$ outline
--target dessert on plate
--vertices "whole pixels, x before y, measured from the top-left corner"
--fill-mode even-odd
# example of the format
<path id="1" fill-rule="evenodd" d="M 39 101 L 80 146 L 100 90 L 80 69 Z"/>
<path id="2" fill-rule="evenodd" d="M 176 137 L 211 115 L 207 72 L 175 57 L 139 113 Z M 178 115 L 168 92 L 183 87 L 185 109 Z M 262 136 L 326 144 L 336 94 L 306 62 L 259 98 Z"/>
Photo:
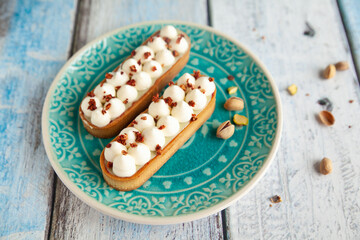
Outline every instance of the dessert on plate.
<path id="1" fill-rule="evenodd" d="M 188 62 L 191 45 L 190 39 L 186 34 L 170 25 L 167 25 L 152 35 L 140 46 L 133 51 L 129 57 L 111 72 L 105 74 L 105 79 L 92 90 L 83 100 L 79 109 L 79 114 L 84 126 L 89 133 L 96 137 L 103 138 L 109 138 L 114 136 L 127 125 L 140 113 L 149 105 L 153 96 L 161 91 L 181 70 Z"/>
<path id="2" fill-rule="evenodd" d="M 215 108 L 216 87 L 212 77 L 199 75 L 201 73 L 197 71 L 192 74 L 186 73 L 179 78 L 176 84 L 171 81 L 161 97 L 157 94 L 153 97 L 148 109 L 140 114 L 107 145 L 102 152 L 100 158 L 100 164 L 104 178 L 110 186 L 118 190 L 127 191 L 135 189 L 139 187 L 147 181 L 207 120 L 212 114 Z"/>

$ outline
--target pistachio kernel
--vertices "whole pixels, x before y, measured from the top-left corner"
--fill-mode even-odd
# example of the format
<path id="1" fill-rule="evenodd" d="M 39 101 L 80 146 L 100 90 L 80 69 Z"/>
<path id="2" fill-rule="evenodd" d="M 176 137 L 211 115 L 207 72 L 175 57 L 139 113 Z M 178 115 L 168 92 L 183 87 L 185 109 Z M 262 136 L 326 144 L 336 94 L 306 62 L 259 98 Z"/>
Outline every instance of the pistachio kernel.
<path id="1" fill-rule="evenodd" d="M 237 87 L 230 87 L 227 89 L 229 94 L 235 94 L 237 91 Z"/>
<path id="2" fill-rule="evenodd" d="M 248 125 L 249 120 L 248 119 L 248 118 L 242 115 L 236 114 L 235 114 L 233 118 L 234 123 L 239 126 L 243 126 Z"/>
<path id="3" fill-rule="evenodd" d="M 290 85 L 287 89 L 288 91 L 291 95 L 295 95 L 297 92 L 297 86 L 294 84 Z"/>

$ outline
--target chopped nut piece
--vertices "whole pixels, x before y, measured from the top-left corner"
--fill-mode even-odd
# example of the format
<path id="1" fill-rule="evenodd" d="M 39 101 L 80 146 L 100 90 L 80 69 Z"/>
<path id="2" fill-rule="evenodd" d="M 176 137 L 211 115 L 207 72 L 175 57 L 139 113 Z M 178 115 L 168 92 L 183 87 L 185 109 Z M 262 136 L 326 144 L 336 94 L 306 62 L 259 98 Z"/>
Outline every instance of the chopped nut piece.
<path id="1" fill-rule="evenodd" d="M 249 120 L 248 119 L 248 118 L 242 115 L 236 114 L 235 114 L 233 118 L 233 120 L 236 125 L 241 126 L 248 125 Z"/>
<path id="2" fill-rule="evenodd" d="M 103 109 L 101 112 L 103 115 L 106 113 L 106 110 Z"/>
<path id="3" fill-rule="evenodd" d="M 336 73 L 336 69 L 334 65 L 332 64 L 331 64 L 327 66 L 323 73 L 323 75 L 325 79 L 329 79 L 334 77 Z"/>
<path id="4" fill-rule="evenodd" d="M 271 196 L 270 201 L 273 203 L 278 203 L 282 202 L 282 200 L 280 196 L 276 195 L 272 197 Z"/>
<path id="5" fill-rule="evenodd" d="M 216 136 L 219 138 L 226 139 L 230 138 L 234 133 L 235 129 L 235 126 L 229 121 L 224 121 L 217 129 Z"/>
<path id="6" fill-rule="evenodd" d="M 335 123 L 335 119 L 331 112 L 324 110 L 319 113 L 319 118 L 320 120 L 324 125 L 329 126 L 333 125 Z"/>
<path id="7" fill-rule="evenodd" d="M 291 85 L 287 88 L 289 93 L 292 95 L 295 95 L 297 92 L 297 86 L 294 84 Z"/>
<path id="8" fill-rule="evenodd" d="M 324 175 L 330 174 L 332 171 L 332 161 L 328 158 L 324 157 L 320 163 L 320 173 Z"/>
<path id="9" fill-rule="evenodd" d="M 348 70 L 349 68 L 349 63 L 346 61 L 341 61 L 337 63 L 336 62 L 335 67 L 337 71 L 341 71 Z"/>
<path id="10" fill-rule="evenodd" d="M 238 88 L 236 87 L 230 87 L 227 89 L 229 94 L 235 94 L 236 93 Z"/>

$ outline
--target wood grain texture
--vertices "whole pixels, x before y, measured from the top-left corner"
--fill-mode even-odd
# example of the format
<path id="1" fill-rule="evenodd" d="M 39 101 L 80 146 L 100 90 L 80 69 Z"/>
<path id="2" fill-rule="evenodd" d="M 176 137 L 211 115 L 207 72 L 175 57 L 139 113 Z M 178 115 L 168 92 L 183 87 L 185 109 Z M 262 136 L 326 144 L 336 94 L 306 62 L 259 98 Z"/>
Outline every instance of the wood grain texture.
<path id="1" fill-rule="evenodd" d="M 58 180 L 56 190 L 56 196 L 50 238 L 53 239 L 157 239 L 161 238 L 172 239 L 223 239 L 222 226 L 222 221 L 220 213 L 200 220 L 188 223 L 166 226 L 153 226 L 129 223 L 106 216 L 87 206 L 76 197 Z M 162 0 L 140 1 L 128 0 L 124 1 L 81 1 L 79 8 L 77 25 L 74 46 L 75 51 L 93 39 L 109 31 L 126 25 L 143 21 L 162 19 L 173 19 L 191 21 L 206 24 L 207 18 L 207 6 L 205 0 L 199 1 L 170 1 Z"/>
<path id="2" fill-rule="evenodd" d="M 60 2 L 56 1 L 22 1 L 0 1 L 0 8 L 0 53 L 0 110 L 0 222 L 0 239 L 39 239 L 46 238 L 52 203 L 52 189 L 54 175 L 43 148 L 41 137 L 41 109 L 47 90 L 55 75 L 66 61 L 72 33 L 72 21 L 74 6 L 74 2 L 69 0 Z M 62 11 L 58 11 L 61 7 Z"/>
<path id="3" fill-rule="evenodd" d="M 360 91 L 358 81 L 353 66 L 349 71 L 338 72 L 333 79 L 325 80 L 320 77 L 320 73 L 328 64 L 343 60 L 353 61 L 336 2 L 332 0 L 316 1 L 307 0 L 294 2 L 284 1 L 248 0 L 242 1 L 228 0 L 224 1 L 212 0 L 210 6 L 213 26 L 235 38 L 249 47 L 264 63 L 271 72 L 280 91 L 283 106 L 284 126 L 280 148 L 274 162 L 265 176 L 252 191 L 226 211 L 227 226 L 229 230 L 227 234 L 229 239 L 360 239 L 360 174 L 359 147 Z M 316 101 L 327 96 L 334 104 L 333 113 L 336 119 L 335 126 L 325 127 L 318 122 L 315 116 L 322 108 Z M 326 176 L 318 174 L 318 162 L 325 156 L 333 160 L 333 173 Z M 313 38 L 303 34 L 306 29 L 305 22 L 309 22 L 317 32 Z M 283 202 L 270 207 L 269 197 L 277 194 L 283 198 Z M 294 96 L 288 95 L 286 88 L 293 83 L 298 86 L 298 93 Z M 348 102 L 354 100 L 353 104 Z"/>
<path id="4" fill-rule="evenodd" d="M 359 29 L 360 23 L 360 2 L 356 0 L 338 0 L 338 4 L 348 38 L 349 43 L 351 47 L 352 52 L 355 65 L 357 71 L 357 75 L 360 76 L 360 27 Z"/>

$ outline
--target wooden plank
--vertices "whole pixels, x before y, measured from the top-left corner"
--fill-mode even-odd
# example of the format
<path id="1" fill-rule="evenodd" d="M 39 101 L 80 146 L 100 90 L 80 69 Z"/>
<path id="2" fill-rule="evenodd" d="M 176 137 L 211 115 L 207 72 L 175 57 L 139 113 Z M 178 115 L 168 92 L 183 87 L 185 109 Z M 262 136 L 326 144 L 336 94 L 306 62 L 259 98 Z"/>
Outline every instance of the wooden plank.
<path id="1" fill-rule="evenodd" d="M 41 109 L 47 90 L 55 75 L 66 61 L 71 40 L 75 2 L 71 0 L 61 1 L 22 1 L 0 1 L 0 81 L 0 133 L 0 239 L 40 239 L 47 238 L 47 231 L 51 212 L 54 174 L 45 153 L 41 138 Z"/>
<path id="2" fill-rule="evenodd" d="M 53 215 L 51 235 L 51 239 L 159 239 L 159 236 L 165 236 L 170 239 L 223 239 L 221 214 L 217 214 L 210 217 L 189 223 L 166 226 L 153 226 L 129 223 L 106 216 L 89 207 L 78 199 L 58 180 L 56 194 L 56 198 Z M 207 8 L 205 0 L 199 1 L 172 1 L 160 0 L 143 1 L 140 6 L 138 1 L 128 0 L 124 1 L 82 1 L 79 7 L 79 14 L 74 46 L 75 51 L 91 40 L 109 31 L 119 27 L 138 22 L 160 19 L 174 19 L 191 21 L 206 24 L 207 18 Z"/>
<path id="3" fill-rule="evenodd" d="M 357 71 L 357 75 L 360 76 L 360 27 L 359 29 L 360 23 L 360 2 L 356 0 L 338 0 L 339 10 L 340 10 L 344 25 L 352 52 L 355 65 Z"/>
<path id="4" fill-rule="evenodd" d="M 360 110 L 359 112 L 360 92 L 357 78 L 352 63 L 352 58 L 336 2 L 331 0 L 317 1 L 306 0 L 302 1 L 285 1 L 247 0 L 243 1 L 227 0 L 211 0 L 210 5 L 213 26 L 247 45 L 265 64 L 272 74 L 279 89 L 283 104 L 284 126 L 280 148 L 274 162 L 265 176 L 251 192 L 226 211 L 226 219 L 229 230 L 228 239 L 360 239 L 360 233 L 360 195 L 359 128 Z M 327 96 L 334 104 L 333 113 L 336 119 L 335 125 L 331 127 L 321 126 L 314 116 L 323 108 L 316 101 Z M 343 72 L 338 72 L 334 79 L 324 80 L 318 75 L 326 65 L 347 59 L 351 64 L 351 70 Z M 317 172 L 317 164 L 325 155 L 333 160 L 333 173 L 325 177 Z M 277 194 L 283 198 L 283 202 L 270 207 L 269 197 Z M 305 36 L 306 21 L 317 31 L 314 37 Z M 298 93 L 294 96 L 288 95 L 286 88 L 293 83 L 298 86 Z M 348 102 L 354 100 L 353 104 Z"/>

